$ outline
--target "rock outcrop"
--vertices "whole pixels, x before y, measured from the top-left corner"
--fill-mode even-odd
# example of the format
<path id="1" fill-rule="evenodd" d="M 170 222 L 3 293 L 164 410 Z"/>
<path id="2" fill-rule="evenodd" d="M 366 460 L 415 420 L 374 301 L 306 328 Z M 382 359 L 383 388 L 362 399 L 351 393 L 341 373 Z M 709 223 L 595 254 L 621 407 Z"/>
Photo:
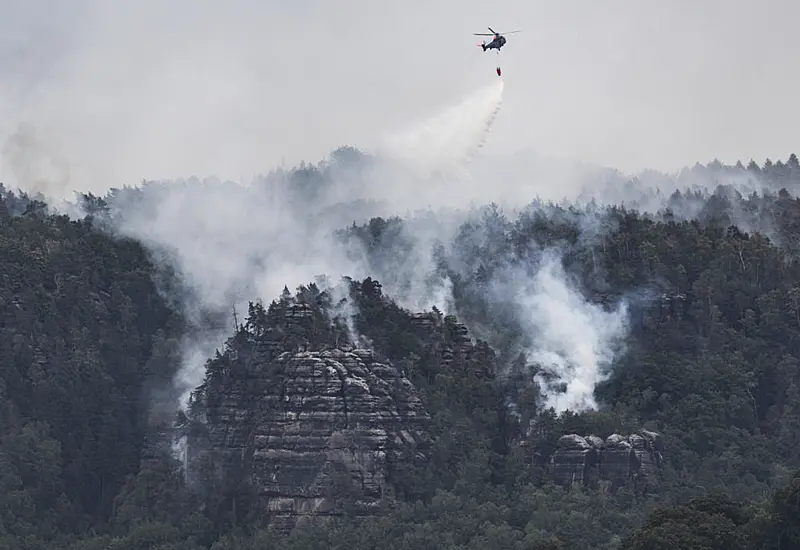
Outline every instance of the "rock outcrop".
<path id="1" fill-rule="evenodd" d="M 632 486 L 645 489 L 652 488 L 658 485 L 660 469 L 663 463 L 663 443 L 660 434 L 642 429 L 638 434 L 633 434 L 626 437 L 618 434 L 611 435 L 605 439 L 591 435 L 583 437 L 575 434 L 564 435 L 558 441 L 556 449 L 549 461 L 549 470 L 555 482 L 569 486 L 578 485 L 595 486 L 613 491 L 622 486 Z"/>
<path id="2" fill-rule="evenodd" d="M 190 474 L 198 476 L 200 468 L 193 468 L 206 455 L 223 464 L 227 475 L 237 470 L 238 480 L 255 493 L 259 507 L 275 528 L 286 531 L 309 517 L 341 514 L 345 510 L 354 515 L 369 515 L 390 489 L 394 475 L 413 465 L 425 462 L 429 443 L 428 428 L 430 419 L 412 385 L 388 360 L 379 360 L 371 350 L 325 344 L 317 346 L 306 337 L 320 321 L 311 307 L 294 304 L 283 309 L 279 319 L 272 319 L 264 331 L 257 327 L 240 334 L 210 366 L 207 381 L 198 390 L 193 403 L 187 447 Z"/>
<path id="3" fill-rule="evenodd" d="M 362 516 L 376 513 L 384 499 L 425 493 L 431 445 L 431 419 L 409 378 L 428 386 L 456 384 L 457 395 L 451 397 L 467 410 L 497 406 L 497 358 L 486 342 L 473 342 L 464 325 L 438 311 L 410 314 L 381 297 L 379 283 L 368 278 L 348 292 L 321 293 L 312 285 L 291 296 L 287 290 L 267 308 L 251 304 L 246 321 L 227 342 L 225 349 L 207 364 L 206 379 L 193 394 L 181 443 L 188 482 L 205 491 L 205 501 L 238 514 L 257 515 L 284 532 L 312 518 L 344 514 Z M 654 483 L 661 461 L 660 437 L 650 431 L 624 437 L 615 434 L 603 440 L 594 436 L 565 435 L 554 448 L 554 436 L 548 435 L 537 464 L 550 466 L 548 477 L 561 484 L 600 484 L 611 489 L 632 482 Z M 342 317 L 357 309 L 355 316 Z"/>

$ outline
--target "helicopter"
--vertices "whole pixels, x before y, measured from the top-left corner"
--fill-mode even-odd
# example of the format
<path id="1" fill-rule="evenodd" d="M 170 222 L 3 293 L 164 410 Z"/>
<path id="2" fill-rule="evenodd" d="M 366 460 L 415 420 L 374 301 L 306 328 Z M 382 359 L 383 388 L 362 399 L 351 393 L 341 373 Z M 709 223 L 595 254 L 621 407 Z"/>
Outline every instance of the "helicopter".
<path id="1" fill-rule="evenodd" d="M 487 33 L 472 33 L 476 36 L 493 36 L 494 38 L 488 43 L 484 42 L 477 45 L 483 48 L 483 52 L 489 49 L 496 49 L 499 53 L 502 47 L 505 45 L 506 41 L 504 34 L 510 34 L 520 32 L 519 30 L 512 31 L 504 33 L 495 32 L 491 27 L 487 27 L 491 32 L 491 34 Z"/>

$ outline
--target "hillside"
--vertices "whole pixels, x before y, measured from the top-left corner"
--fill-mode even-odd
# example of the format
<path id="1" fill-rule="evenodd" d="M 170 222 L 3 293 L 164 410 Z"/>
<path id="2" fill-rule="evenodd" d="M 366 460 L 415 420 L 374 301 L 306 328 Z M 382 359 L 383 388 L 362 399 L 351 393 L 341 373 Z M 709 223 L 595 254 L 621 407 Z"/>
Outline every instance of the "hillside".
<path id="1" fill-rule="evenodd" d="M 0 310 L 3 314 L 0 360 L 2 505 L 0 548 L 104 548 L 430 548 L 607 549 L 673 548 L 784 549 L 800 545 L 797 500 L 800 490 L 798 360 L 800 353 L 799 167 L 795 155 L 785 163 L 731 167 L 715 163 L 660 180 L 663 193 L 641 180 L 627 182 L 649 206 L 533 203 L 512 212 L 490 205 L 465 212 L 453 225 L 438 213 L 425 218 L 368 216 L 362 223 L 341 222 L 332 238 L 359 273 L 318 273 L 331 279 L 286 280 L 283 294 L 260 296 L 258 281 L 235 273 L 230 288 L 214 288 L 213 300 L 194 302 L 219 280 L 188 270 L 192 251 L 130 236 L 131 220 L 148 220 L 148 192 L 167 200 L 170 184 L 82 197 L 87 216 L 77 220 L 48 211 L 47 204 L 3 190 L 0 202 Z M 308 208 L 308 196 L 325 197 L 334 178 L 323 168 L 307 167 L 271 181 L 297 194 L 283 222 Z M 233 322 L 217 352 L 204 358 L 203 374 L 186 411 L 176 411 L 194 344 L 225 325 Z M 700 179 L 720 183 L 704 189 L 685 188 Z M 232 307 L 246 290 L 247 313 Z M 435 298 L 442 307 L 411 306 Z M 266 260 L 246 258 L 242 270 Z"/>

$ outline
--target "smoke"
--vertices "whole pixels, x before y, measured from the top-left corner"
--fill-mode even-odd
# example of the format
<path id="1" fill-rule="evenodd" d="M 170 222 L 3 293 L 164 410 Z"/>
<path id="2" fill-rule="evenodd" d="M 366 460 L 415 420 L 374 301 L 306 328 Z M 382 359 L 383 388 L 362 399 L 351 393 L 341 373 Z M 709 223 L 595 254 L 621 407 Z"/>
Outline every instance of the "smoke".
<path id="1" fill-rule="evenodd" d="M 178 298 L 184 314 L 202 336 L 186 340 L 182 364 L 176 379 L 184 404 L 188 394 L 202 379 L 205 361 L 231 331 L 232 309 L 246 311 L 248 301 L 261 297 L 268 302 L 278 296 L 285 286 L 304 284 L 323 274 L 345 274 L 364 275 L 363 271 L 350 263 L 331 233 L 331 228 L 315 223 L 315 211 L 293 203 L 293 196 L 285 189 L 256 186 L 248 188 L 232 183 L 222 184 L 216 181 L 189 180 L 185 182 L 151 183 L 135 190 L 122 190 L 112 203 L 112 214 L 116 231 L 126 236 L 136 238 L 154 250 L 169 249 L 171 260 L 188 290 L 187 295 Z M 209 315 L 228 321 L 209 330 Z"/>
<path id="2" fill-rule="evenodd" d="M 545 252 L 533 279 L 518 281 L 515 296 L 522 325 L 533 340 L 534 346 L 528 350 L 527 359 L 542 369 L 536 376 L 546 398 L 544 407 L 554 407 L 557 412 L 590 410 L 598 408 L 593 393 L 596 385 L 610 374 L 609 368 L 623 350 L 622 346 L 628 329 L 627 309 L 624 303 L 611 311 L 605 311 L 601 306 L 589 303 L 570 283 L 561 263 L 559 255 L 550 250 Z"/>
<path id="3" fill-rule="evenodd" d="M 320 289 L 329 291 L 332 299 L 333 305 L 329 313 L 331 320 L 343 319 L 348 336 L 349 344 L 359 347 L 366 343 L 364 337 L 358 333 L 355 323 L 354 318 L 357 312 L 355 304 L 350 293 L 350 287 L 346 284 L 333 285 L 327 277 L 323 277 L 318 282 Z"/>
<path id="4" fill-rule="evenodd" d="M 48 197 L 63 198 L 63 193 L 70 181 L 70 166 L 66 159 L 58 153 L 57 148 L 36 132 L 30 124 L 21 124 L 7 139 L 2 148 L 2 164 L 6 165 L 18 183 L 20 187 L 39 192 Z"/>
<path id="5" fill-rule="evenodd" d="M 512 217 L 507 217 L 497 205 L 474 209 L 439 249 L 437 259 L 445 274 L 458 284 L 454 311 L 469 327 L 474 335 L 488 342 L 499 352 L 503 367 L 509 367 L 522 353 L 543 394 L 542 406 L 553 407 L 559 412 L 569 409 L 575 411 L 597 409 L 593 394 L 596 384 L 609 375 L 614 363 L 624 352 L 628 333 L 627 306 L 624 301 L 609 309 L 591 301 L 592 287 L 600 286 L 596 280 L 589 288 L 579 280 L 580 266 L 568 270 L 564 265 L 564 257 L 586 257 L 598 244 L 598 239 L 615 228 L 609 226 L 604 211 L 584 211 L 564 210 L 553 206 L 533 203 Z M 553 238 L 558 235 L 576 234 L 572 241 Z M 602 270 L 595 268 L 592 277 L 602 278 Z"/>
<path id="6" fill-rule="evenodd" d="M 434 306 L 446 311 L 452 310 L 451 281 L 436 274 L 433 249 L 456 229 L 460 215 L 431 212 L 420 216 L 412 213 L 427 205 L 407 187 L 386 188 L 392 181 L 403 180 L 412 189 L 435 188 L 435 176 L 411 172 L 423 164 L 436 170 L 461 166 L 485 139 L 501 97 L 502 84 L 494 84 L 441 114 L 405 129 L 405 144 L 427 139 L 426 149 L 431 155 L 420 162 L 413 155 L 389 159 L 342 148 L 317 166 L 304 165 L 288 172 L 277 171 L 246 186 L 210 178 L 148 182 L 114 191 L 110 197 L 110 219 L 115 233 L 139 240 L 152 251 L 155 260 L 176 270 L 185 287 L 182 295 L 170 295 L 194 329 L 183 343 L 182 364 L 174 381 L 184 407 L 191 391 L 203 380 L 205 362 L 232 330 L 233 310 L 246 312 L 247 302 L 259 298 L 268 302 L 278 296 L 286 286 L 290 288 L 316 280 L 333 295 L 334 309 L 330 314 L 344 319 L 353 345 L 362 342 L 353 325 L 353 304 L 341 286 L 325 282 L 347 276 L 358 278 L 373 276 L 382 281 L 385 291 L 405 307 L 424 310 Z M 392 212 L 408 215 L 408 220 L 394 237 L 406 243 L 403 266 L 399 269 L 374 262 L 361 244 L 338 237 L 337 232 L 352 223 L 363 223 L 373 216 Z M 441 205 L 449 202 L 446 192 L 430 196 Z"/>
<path id="7" fill-rule="evenodd" d="M 268 301 L 279 295 L 285 286 L 291 287 L 314 280 L 332 292 L 334 307 L 330 314 L 344 320 L 352 345 L 364 345 L 363 338 L 355 331 L 353 302 L 341 286 L 325 282 L 342 276 L 375 277 L 400 305 L 415 310 L 435 308 L 466 318 L 471 329 L 481 337 L 495 330 L 492 325 L 514 327 L 523 333 L 524 350 L 546 395 L 545 405 L 560 411 L 594 409 L 593 387 L 609 374 L 612 363 L 623 351 L 628 329 L 624 303 L 610 312 L 586 299 L 561 266 L 560 248 L 538 253 L 533 269 L 519 267 L 523 257 L 509 250 L 511 221 L 486 216 L 485 208 L 464 208 L 458 184 L 406 173 L 397 158 L 363 155 L 353 150 L 340 150 L 318 166 L 306 165 L 290 172 L 277 172 L 246 187 L 234 183 L 194 179 L 178 182 L 156 182 L 118 192 L 112 202 L 117 231 L 146 243 L 153 250 L 169 250 L 167 262 L 174 264 L 191 292 L 178 301 L 197 329 L 185 343 L 183 363 L 176 380 L 184 404 L 189 393 L 203 378 L 205 361 L 230 333 L 230 309 L 244 310 L 248 301 L 259 297 Z M 483 139 L 497 110 L 479 101 L 464 101 L 465 116 L 433 116 L 434 121 L 449 120 L 448 125 L 424 121 L 416 127 L 421 135 L 442 134 L 431 143 L 459 143 L 448 135 L 470 133 L 474 137 L 440 155 L 428 154 L 442 165 L 457 166 L 465 157 L 463 150 L 473 148 Z M 482 264 L 495 266 L 486 284 L 488 307 L 494 316 L 508 305 L 513 313 L 506 324 L 493 317 L 470 317 L 453 295 L 455 274 L 463 284 L 471 279 Z M 584 245 L 608 230 L 602 210 L 584 215 L 535 204 L 518 212 L 515 223 L 524 225 L 531 215 L 560 216 L 577 227 Z M 366 223 L 372 216 L 399 214 L 402 220 L 389 217 L 370 222 L 356 240 L 337 233 L 349 225 Z M 405 191 L 383 187 L 394 178 L 406 181 Z M 431 192 L 421 200 L 418 190 L 427 185 Z M 476 123 L 475 111 L 484 113 L 483 124 Z M 416 162 L 410 154 L 403 162 Z M 404 134 L 412 137 L 415 126 Z M 475 95 L 487 97 L 485 89 Z M 426 208 L 426 199 L 436 202 Z"/>
<path id="8" fill-rule="evenodd" d="M 593 385 L 605 375 L 626 333 L 624 306 L 610 313 L 588 302 L 568 279 L 555 252 L 546 253 L 533 271 L 519 268 L 509 251 L 498 252 L 492 232 L 477 232 L 471 241 L 458 241 L 458 235 L 475 214 L 475 205 L 494 201 L 513 212 L 533 199 L 634 203 L 654 213 L 668 204 L 671 192 L 685 184 L 713 190 L 720 179 L 713 173 L 693 173 L 683 178 L 642 176 L 633 187 L 626 185 L 630 177 L 615 170 L 537 157 L 527 151 L 517 155 L 479 155 L 501 116 L 506 84 L 494 81 L 435 113 L 386 136 L 372 156 L 340 151 L 321 164 L 254 178 L 249 186 L 214 179 L 160 180 L 116 191 L 110 199 L 114 232 L 143 241 L 157 261 L 176 270 L 187 288 L 180 294 L 161 288 L 180 307 L 193 328 L 183 343 L 182 363 L 174 382 L 182 404 L 203 378 L 205 361 L 230 333 L 233 310 L 245 311 L 248 300 L 271 300 L 284 290 L 325 276 L 375 277 L 400 305 L 419 311 L 434 306 L 447 313 L 462 313 L 453 294 L 458 281 L 474 275 L 464 247 L 477 246 L 478 256 L 495 267 L 486 286 L 493 307 L 512 303 L 514 327 L 524 333 L 528 358 L 550 372 L 541 383 L 554 378 L 566 384 L 566 396 L 547 395 L 557 407 L 593 407 Z M 66 61 L 24 96 L 30 99 L 17 116 L 28 123 L 9 133 L 3 152 L 3 177 L 13 176 L 18 186 L 61 200 L 74 187 L 85 190 L 131 180 L 132 174 L 223 173 L 228 177 L 279 158 L 284 150 L 311 142 L 320 148 L 326 123 L 336 128 L 345 143 L 365 134 L 350 128 L 380 114 L 375 93 L 363 94 L 363 80 L 347 77 L 319 93 L 320 86 L 285 86 L 311 71 L 324 83 L 349 70 L 407 87 L 395 97 L 412 92 L 406 78 L 389 78 L 402 70 L 382 59 L 342 65 L 327 62 L 318 44 L 294 41 L 290 51 L 310 47 L 303 59 L 278 62 L 266 72 L 263 59 L 282 41 L 263 28 L 284 29 L 290 7 L 259 8 L 250 1 L 230 10 L 218 10 L 218 4 L 203 2 L 184 12 L 164 15 L 156 4 L 125 8 L 125 17 L 101 2 L 77 17 L 91 23 L 64 48 Z M 397 214 L 404 221 L 380 232 L 379 242 L 339 238 L 335 233 L 348 225 Z M 303 20 L 305 37 L 324 35 L 334 29 L 330 18 L 349 20 L 338 7 Z M 352 324 L 353 304 L 346 293 L 336 294 L 332 314 L 345 319 L 353 344 L 361 341 Z M 357 32 L 348 47 L 338 35 L 333 57 L 364 44 Z M 344 105 L 363 102 L 361 121 L 352 120 Z M 282 119 L 281 111 L 292 101 L 305 107 Z M 470 328 L 500 325 L 490 316 Z M 285 31 L 287 41 L 296 38 L 299 27 Z"/>

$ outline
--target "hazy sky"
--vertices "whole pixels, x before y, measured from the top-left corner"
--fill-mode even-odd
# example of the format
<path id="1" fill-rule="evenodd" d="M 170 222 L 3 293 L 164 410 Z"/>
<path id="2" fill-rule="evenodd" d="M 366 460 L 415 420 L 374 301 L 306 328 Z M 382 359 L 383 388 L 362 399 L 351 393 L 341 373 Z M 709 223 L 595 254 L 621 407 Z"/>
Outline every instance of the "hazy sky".
<path id="1" fill-rule="evenodd" d="M 672 170 L 695 161 L 784 158 L 796 149 L 800 115 L 794 99 L 800 96 L 800 76 L 794 66 L 800 54 L 800 2 L 788 0 L 553 1 L 409 0 L 398 2 L 367 0 L 137 0 L 0 0 L 0 141 L 22 122 L 31 123 L 42 140 L 39 153 L 69 160 L 72 188 L 90 188 L 149 178 L 215 174 L 245 180 L 281 162 L 316 161 L 339 145 L 350 144 L 369 150 L 385 132 L 458 101 L 495 76 L 494 67 L 501 63 L 506 83 L 504 102 L 486 151 L 507 151 L 526 147 L 544 155 L 568 156 L 629 170 L 651 167 Z M 519 29 L 499 56 L 474 46 L 488 25 L 500 31 Z M 14 180 L 7 163 L 0 166 L 0 179 Z"/>

